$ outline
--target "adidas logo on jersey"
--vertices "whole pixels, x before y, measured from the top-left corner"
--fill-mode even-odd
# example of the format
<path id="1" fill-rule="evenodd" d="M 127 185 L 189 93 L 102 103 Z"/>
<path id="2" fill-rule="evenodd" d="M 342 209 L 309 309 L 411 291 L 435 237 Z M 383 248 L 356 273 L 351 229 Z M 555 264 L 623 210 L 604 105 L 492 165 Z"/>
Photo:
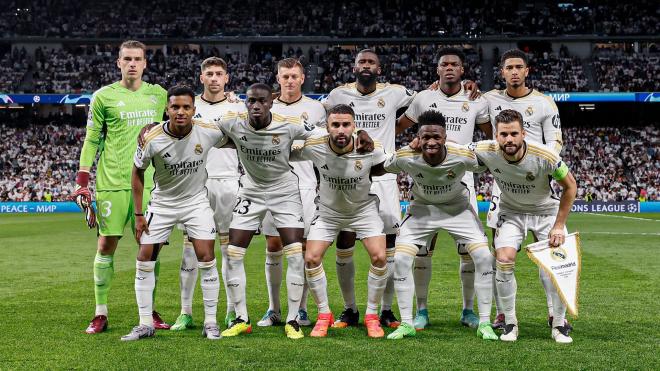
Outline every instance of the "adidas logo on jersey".
<path id="1" fill-rule="evenodd" d="M 502 107 L 500 106 L 498 106 L 493 110 L 497 111 L 501 111 L 502 109 Z"/>
<path id="2" fill-rule="evenodd" d="M 201 113 L 198 113 L 194 115 L 193 118 L 200 118 L 202 117 Z"/>
<path id="3" fill-rule="evenodd" d="M 321 168 L 327 170 L 329 170 L 328 166 L 327 165 L 328 164 L 323 165 Z"/>
<path id="4" fill-rule="evenodd" d="M 122 107 L 126 105 L 124 101 L 119 101 L 116 106 L 117 107 Z"/>
<path id="5" fill-rule="evenodd" d="M 303 217 L 300 217 L 299 222 L 304 223 L 304 221 Z"/>
<path id="6" fill-rule="evenodd" d="M 171 158 L 172 156 L 168 153 L 166 152 L 163 156 L 163 158 Z"/>
<path id="7" fill-rule="evenodd" d="M 501 175 L 502 172 L 498 169 L 497 168 L 493 170 L 495 171 L 493 172 L 500 173 Z"/>
<path id="8" fill-rule="evenodd" d="M 435 103 L 432 104 L 428 107 L 433 108 L 437 108 L 437 104 Z"/>
<path id="9" fill-rule="evenodd" d="M 353 102 L 350 102 L 349 106 L 351 107 L 355 107 L 355 106 Z"/>
<path id="10" fill-rule="evenodd" d="M 247 141 L 247 140 L 246 136 L 243 136 L 239 139 L 242 141 L 248 142 Z"/>
<path id="11" fill-rule="evenodd" d="M 422 173 L 420 173 L 415 176 L 419 178 L 424 178 Z"/>

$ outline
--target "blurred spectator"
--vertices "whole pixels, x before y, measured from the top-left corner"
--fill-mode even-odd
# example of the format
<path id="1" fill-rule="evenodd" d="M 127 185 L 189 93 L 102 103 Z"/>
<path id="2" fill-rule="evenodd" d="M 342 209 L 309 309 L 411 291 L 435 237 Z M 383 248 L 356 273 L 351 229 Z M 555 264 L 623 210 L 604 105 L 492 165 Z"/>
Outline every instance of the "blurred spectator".
<path id="1" fill-rule="evenodd" d="M 657 35 L 660 30 L 656 2 L 649 0 L 639 0 L 633 3 L 610 0 L 584 0 L 568 2 L 539 2 L 533 3 L 490 0 L 485 2 L 460 2 L 451 4 L 438 0 L 411 3 L 401 0 L 382 2 L 363 0 L 328 2 L 311 2 L 298 0 L 280 1 L 229 0 L 217 7 L 217 2 L 209 0 L 189 0 L 183 8 L 180 2 L 169 0 L 158 1 L 158 6 L 147 6 L 143 3 L 124 0 L 73 1 L 59 0 L 34 0 L 29 2 L 14 0 L 6 3 L 0 11 L 0 34 L 7 36 L 37 36 L 71 38 L 101 37 L 106 38 L 177 38 L 242 35 L 318 35 L 320 29 L 335 37 L 473 37 L 493 35 L 553 35 L 576 34 L 633 35 Z"/>

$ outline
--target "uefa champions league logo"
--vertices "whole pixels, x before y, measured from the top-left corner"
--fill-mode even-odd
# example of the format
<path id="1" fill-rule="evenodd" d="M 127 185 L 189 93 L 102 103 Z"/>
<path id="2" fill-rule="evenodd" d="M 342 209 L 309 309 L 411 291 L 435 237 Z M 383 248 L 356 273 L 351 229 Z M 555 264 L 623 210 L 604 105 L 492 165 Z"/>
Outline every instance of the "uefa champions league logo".
<path id="1" fill-rule="evenodd" d="M 638 204 L 636 203 L 632 203 L 627 206 L 627 211 L 630 213 L 634 213 L 638 212 Z"/>

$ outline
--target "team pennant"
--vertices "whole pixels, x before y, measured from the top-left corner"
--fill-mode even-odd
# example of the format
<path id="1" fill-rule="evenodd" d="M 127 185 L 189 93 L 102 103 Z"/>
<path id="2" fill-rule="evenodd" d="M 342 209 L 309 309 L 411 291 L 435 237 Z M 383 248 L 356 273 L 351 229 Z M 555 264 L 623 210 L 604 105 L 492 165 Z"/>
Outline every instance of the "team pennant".
<path id="1" fill-rule="evenodd" d="M 581 254 L 579 233 L 577 232 L 566 236 L 564 244 L 558 247 L 550 247 L 547 239 L 526 246 L 526 250 L 529 257 L 550 276 L 553 283 L 558 292 L 561 299 L 566 306 L 569 313 L 577 317 L 578 312 L 579 279 L 581 268 Z"/>

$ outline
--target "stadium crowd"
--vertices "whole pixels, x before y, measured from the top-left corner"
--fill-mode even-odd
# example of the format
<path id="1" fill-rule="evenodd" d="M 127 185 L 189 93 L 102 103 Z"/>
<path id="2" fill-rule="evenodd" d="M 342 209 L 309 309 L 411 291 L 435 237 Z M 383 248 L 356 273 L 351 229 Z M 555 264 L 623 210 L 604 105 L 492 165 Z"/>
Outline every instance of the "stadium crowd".
<path id="1" fill-rule="evenodd" d="M 327 93 L 337 86 L 354 80 L 351 66 L 357 52 L 355 48 L 335 46 L 323 51 L 313 48 L 306 51 L 290 48 L 277 56 L 266 51 L 253 52 L 248 55 L 227 49 L 180 46 L 170 46 L 165 53 L 162 49 L 148 50 L 148 66 L 144 80 L 167 86 L 182 83 L 201 89 L 196 67 L 208 56 L 221 56 L 228 62 L 231 78 L 227 89 L 243 93 L 251 82 L 264 82 L 278 89 L 274 72 L 278 59 L 297 56 L 305 65 L 311 62 L 316 66 L 313 83 L 306 91 L 317 93 Z M 0 92 L 59 93 L 91 93 L 101 86 L 117 81 L 120 77 L 116 65 L 116 49 L 103 45 L 78 45 L 57 49 L 37 48 L 32 59 L 24 49 L 13 48 L 0 57 Z M 659 56 L 655 54 L 629 54 L 611 50 L 594 52 L 593 66 L 599 91 L 658 91 L 660 82 L 656 77 L 660 74 Z M 400 84 L 419 92 L 436 80 L 437 52 L 442 45 L 383 45 L 374 47 L 381 56 L 383 72 L 380 80 Z M 527 85 L 542 91 L 589 91 L 589 83 L 582 63 L 590 63 L 570 55 L 564 46 L 557 53 L 545 52 L 530 52 L 530 74 L 527 80 Z M 464 77 L 484 86 L 482 51 L 478 48 L 471 46 L 463 48 L 466 56 Z M 495 64 L 492 72 L 494 88 L 504 88 L 504 83 L 500 76 L 499 66 Z"/>
<path id="2" fill-rule="evenodd" d="M 78 161 L 81 144 L 85 136 L 85 127 L 73 126 L 71 116 L 63 115 L 47 117 L 43 119 L 35 118 L 34 123 L 22 126 L 4 123 L 0 124 L 0 183 L 0 201 L 68 201 L 75 188 L 75 178 L 78 167 Z"/>
<path id="3" fill-rule="evenodd" d="M 579 92 L 588 91 L 588 80 L 584 73 L 582 63 L 579 58 L 570 56 L 566 47 L 562 45 L 558 54 L 545 52 L 539 53 L 529 53 L 529 63 L 530 71 L 527 80 L 527 86 L 534 88 L 540 91 L 563 92 Z M 505 85 L 500 73 L 500 66 L 493 66 L 494 86 L 497 89 L 503 89 Z"/>
<path id="4" fill-rule="evenodd" d="M 424 89 L 437 79 L 437 52 L 442 48 L 434 45 L 390 45 L 376 47 L 375 49 L 381 59 L 382 73 L 381 80 L 403 85 L 410 89 L 419 91 Z M 341 84 L 356 81 L 351 69 L 358 51 L 354 49 L 346 49 L 336 46 L 325 51 L 320 58 L 321 62 L 318 68 L 317 80 L 315 82 L 315 93 L 327 93 Z M 481 62 L 480 53 L 473 48 L 464 48 L 463 50 L 466 55 L 464 79 L 469 79 L 481 84 Z"/>
<path id="5" fill-rule="evenodd" d="M 28 2 L 14 0 L 5 5 L 0 13 L 0 33 L 4 36 L 38 36 L 72 38 L 93 37 L 162 37 L 179 38 L 236 35 L 317 35 L 320 29 L 335 37 L 408 37 L 514 35 L 562 35 L 566 34 L 655 35 L 660 29 L 656 3 L 650 0 L 640 0 L 633 3 L 610 0 L 585 0 L 569 2 L 527 2 L 492 0 L 482 3 L 462 1 L 450 4 L 437 0 L 409 4 L 402 0 L 390 0 L 383 2 L 368 0 L 313 3 L 299 0 L 247 1 L 230 0 L 221 6 L 210 0 L 190 0 L 183 8 L 180 2 L 169 0 L 159 2 L 157 7 L 145 6 L 141 3 L 124 0 L 110 0 L 80 2 L 60 0 L 39 0 Z"/>
<path id="6" fill-rule="evenodd" d="M 594 55 L 593 65 L 596 71 L 598 86 L 599 90 L 607 92 L 632 91 L 648 91 L 652 92 L 660 89 L 660 58 L 658 55 L 648 55 L 639 53 L 625 54 L 615 50 L 604 49 L 597 51 Z"/>
<path id="7" fill-rule="evenodd" d="M 660 125 L 635 128 L 611 127 L 564 127 L 563 134 L 566 145 L 562 153 L 563 158 L 576 176 L 578 183 L 578 199 L 588 200 L 619 201 L 623 200 L 660 201 L 660 143 L 656 142 L 660 135 Z M 31 124 L 20 126 L 13 124 L 0 124 L 0 196 L 0 201 L 66 201 L 74 189 L 80 148 L 85 134 L 85 128 L 73 124 L 72 117 L 65 115 L 57 115 L 39 119 L 35 118 Z M 493 182 L 491 173 L 478 174 L 477 188 L 478 200 L 489 200 Z M 409 200 L 414 179 L 402 172 L 398 177 L 400 196 L 401 200 Z M 407 145 L 412 139 L 412 130 L 397 137 L 397 147 Z M 606 162 L 596 160 L 605 157 L 613 159 Z M 484 139 L 479 131 L 474 140 Z"/>

